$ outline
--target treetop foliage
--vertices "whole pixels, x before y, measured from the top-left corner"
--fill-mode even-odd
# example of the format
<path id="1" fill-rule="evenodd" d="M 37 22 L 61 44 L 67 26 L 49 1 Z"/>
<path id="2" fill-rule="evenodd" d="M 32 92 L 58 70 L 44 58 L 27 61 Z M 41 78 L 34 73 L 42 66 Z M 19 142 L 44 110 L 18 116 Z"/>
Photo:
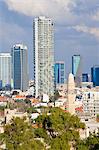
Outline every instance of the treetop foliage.
<path id="1" fill-rule="evenodd" d="M 80 138 L 79 133 L 79 129 L 83 129 L 86 127 L 85 126 L 80 120 L 77 116 L 69 114 L 70 113 L 65 112 L 59 108 L 50 108 L 39 116 L 35 121 L 38 126 L 38 128 L 33 128 L 31 123 L 27 122 L 26 119 L 26 118 L 21 119 L 19 118 L 13 118 L 10 124 L 5 125 L 3 134 L 0 134 L 1 143 L 5 143 L 8 150 L 39 150 L 39 149 L 43 150 L 47 149 L 52 150 L 70 150 L 70 147 L 74 147 L 77 150 L 99 150 L 99 136 L 94 134 L 95 135 L 91 135 L 86 139 L 82 141 Z"/>

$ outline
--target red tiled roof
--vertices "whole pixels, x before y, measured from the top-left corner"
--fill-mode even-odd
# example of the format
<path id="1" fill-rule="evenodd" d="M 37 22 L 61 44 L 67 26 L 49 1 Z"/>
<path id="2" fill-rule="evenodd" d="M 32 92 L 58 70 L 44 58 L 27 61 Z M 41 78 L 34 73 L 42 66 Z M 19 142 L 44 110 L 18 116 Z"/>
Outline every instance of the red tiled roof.
<path id="1" fill-rule="evenodd" d="M 83 106 L 75 108 L 76 111 L 83 112 Z"/>
<path id="2" fill-rule="evenodd" d="M 0 102 L 8 101 L 7 100 L 7 98 L 2 96 L 0 96 Z"/>
<path id="3" fill-rule="evenodd" d="M 22 98 L 26 98 L 26 96 L 16 95 L 15 98 L 20 98 L 18 99 Z"/>

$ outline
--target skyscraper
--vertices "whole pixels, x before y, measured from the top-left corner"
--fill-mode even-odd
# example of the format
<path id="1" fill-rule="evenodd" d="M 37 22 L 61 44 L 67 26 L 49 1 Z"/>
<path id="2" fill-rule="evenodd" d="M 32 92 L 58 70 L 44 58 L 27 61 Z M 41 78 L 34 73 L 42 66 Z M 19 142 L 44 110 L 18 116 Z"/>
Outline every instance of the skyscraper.
<path id="1" fill-rule="evenodd" d="M 21 44 L 17 44 L 13 46 L 12 50 L 11 54 L 12 52 L 12 76 L 14 84 L 14 89 L 19 89 L 23 91 L 27 90 L 28 86 L 28 56 L 27 47 L 25 45 Z"/>
<path id="2" fill-rule="evenodd" d="M 65 80 L 65 63 L 62 61 L 57 61 L 55 64 L 54 73 L 55 71 L 55 84 L 64 84 Z"/>
<path id="3" fill-rule="evenodd" d="M 49 96 L 54 94 L 54 39 L 53 24 L 52 20 L 48 18 L 44 17 L 38 17 L 37 19 L 36 17 L 33 23 L 33 28 L 34 32 L 33 36 L 34 48 L 34 72 L 35 90 L 35 97 L 42 96 L 40 95 L 45 94 L 49 95 Z"/>
<path id="4" fill-rule="evenodd" d="M 94 86 L 99 86 L 99 66 L 93 66 L 91 69 L 91 78 Z"/>
<path id="5" fill-rule="evenodd" d="M 72 58 L 72 73 L 74 76 L 76 86 L 79 87 L 81 86 L 82 76 L 82 69 L 81 64 L 82 66 L 81 60 L 81 56 L 79 55 L 73 55 Z"/>
<path id="6" fill-rule="evenodd" d="M 0 53 L 0 79 L 2 87 L 5 87 L 7 85 L 11 85 L 11 57 L 10 53 Z"/>

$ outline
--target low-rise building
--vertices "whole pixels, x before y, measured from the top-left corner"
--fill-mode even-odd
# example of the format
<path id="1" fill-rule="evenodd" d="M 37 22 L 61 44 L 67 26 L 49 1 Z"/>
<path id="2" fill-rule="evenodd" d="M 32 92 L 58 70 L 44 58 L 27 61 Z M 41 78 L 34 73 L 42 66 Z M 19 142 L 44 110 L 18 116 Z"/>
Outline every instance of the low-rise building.
<path id="1" fill-rule="evenodd" d="M 95 118 L 98 113 L 99 115 L 99 91 L 91 90 L 87 91 L 85 91 L 84 90 L 82 99 L 83 101 L 83 106 L 84 114 L 87 115 L 88 115 L 94 118 L 94 116 Z"/>
<path id="2" fill-rule="evenodd" d="M 9 123 L 13 117 L 17 117 L 21 118 L 26 117 L 26 118 L 28 122 L 28 115 L 26 111 L 25 113 L 17 111 L 17 109 L 9 110 L 11 109 L 5 109 L 5 124 Z"/>

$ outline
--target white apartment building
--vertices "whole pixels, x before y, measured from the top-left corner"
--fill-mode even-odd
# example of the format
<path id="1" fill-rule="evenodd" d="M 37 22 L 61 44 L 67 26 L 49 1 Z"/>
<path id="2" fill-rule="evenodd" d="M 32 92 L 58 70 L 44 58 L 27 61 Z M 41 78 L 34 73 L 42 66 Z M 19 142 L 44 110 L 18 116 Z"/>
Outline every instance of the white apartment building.
<path id="1" fill-rule="evenodd" d="M 92 90 L 94 91 L 91 90 L 83 92 L 83 98 L 82 96 L 83 100 L 83 108 L 85 115 L 86 115 L 90 116 L 94 118 L 98 113 L 99 115 L 99 91 Z"/>
<path id="2" fill-rule="evenodd" d="M 4 87 L 8 84 L 11 85 L 11 57 L 10 53 L 0 53 L 0 79 L 2 83 L 3 88 Z"/>
<path id="3" fill-rule="evenodd" d="M 36 99 L 37 97 L 42 95 L 45 94 L 49 95 L 49 96 L 54 94 L 54 37 L 53 24 L 52 20 L 43 16 L 44 17 L 39 17 L 34 19 L 33 26 L 33 31 L 34 55 L 34 75 L 35 89 L 34 91 Z"/>

